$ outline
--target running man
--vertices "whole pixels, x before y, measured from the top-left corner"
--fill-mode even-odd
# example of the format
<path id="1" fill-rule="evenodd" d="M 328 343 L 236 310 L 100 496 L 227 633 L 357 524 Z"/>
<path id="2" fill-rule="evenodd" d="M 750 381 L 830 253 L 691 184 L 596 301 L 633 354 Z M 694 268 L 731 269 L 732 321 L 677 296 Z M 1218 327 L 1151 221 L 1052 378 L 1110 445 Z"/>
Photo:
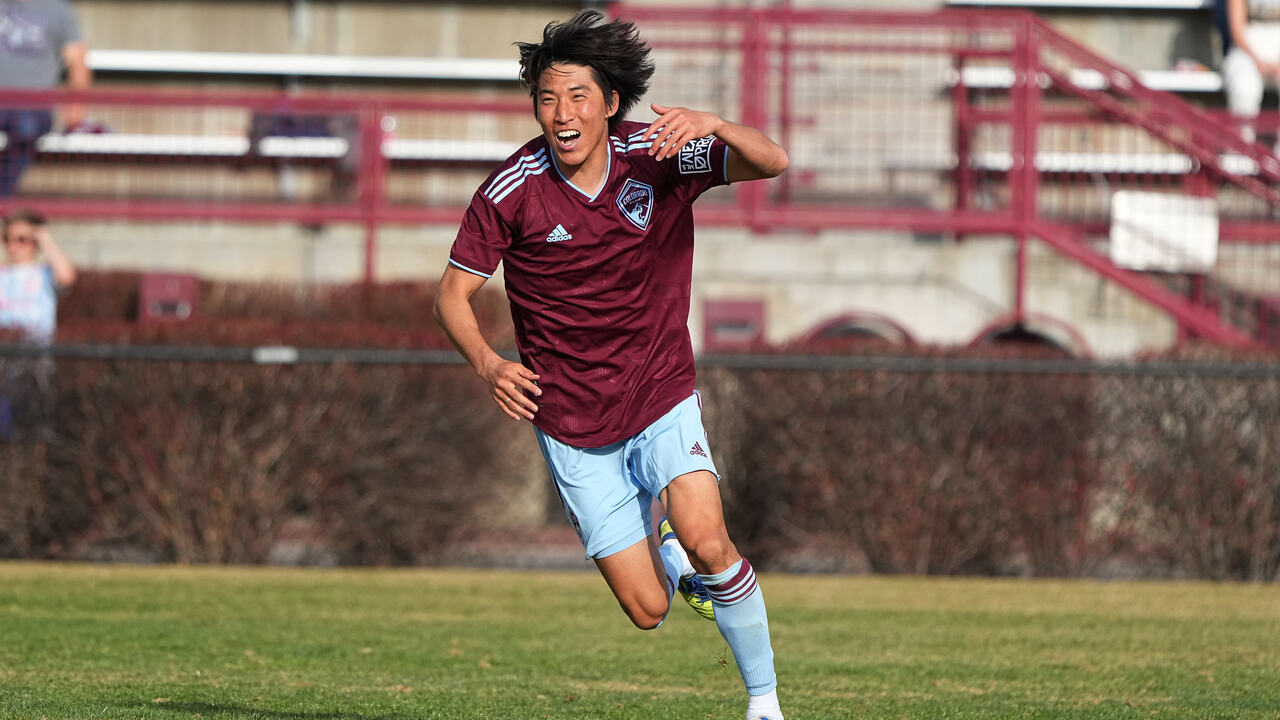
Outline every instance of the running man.
<path id="1" fill-rule="evenodd" d="M 688 326 L 694 234 L 691 203 L 707 189 L 725 183 L 776 177 L 789 165 L 785 151 L 759 131 L 702 111 L 651 105 L 658 118 L 648 124 L 623 120 L 646 90 L 655 67 L 634 26 L 585 9 L 566 22 L 546 25 L 541 43 L 518 43 L 523 81 L 529 88 L 541 134 L 512 155 L 478 188 L 456 237 L 435 303 L 436 317 L 455 345 L 488 386 L 492 398 L 510 418 L 530 421 L 572 525 L 626 614 L 637 627 L 650 630 L 662 624 L 676 591 L 700 614 L 714 620 L 731 649 L 749 695 L 746 720 L 781 720 L 765 604 L 750 563 L 739 554 L 726 531 L 716 473 L 703 427 Z M 504 360 L 482 338 L 470 299 L 502 262 L 521 362 Z M 666 510 L 656 538 L 651 529 L 650 507 L 655 496 Z"/>

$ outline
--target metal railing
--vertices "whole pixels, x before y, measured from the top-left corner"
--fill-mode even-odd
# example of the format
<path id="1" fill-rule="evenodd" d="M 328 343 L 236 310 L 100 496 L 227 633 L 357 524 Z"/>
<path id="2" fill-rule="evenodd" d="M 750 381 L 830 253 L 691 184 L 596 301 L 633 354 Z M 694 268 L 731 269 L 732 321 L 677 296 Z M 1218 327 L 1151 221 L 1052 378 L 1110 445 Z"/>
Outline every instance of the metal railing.
<path id="1" fill-rule="evenodd" d="M 1244 141 L 1231 123 L 1175 96 L 1146 88 L 1136 76 L 1073 42 L 1030 13 L 955 10 L 922 13 L 774 8 L 737 10 L 728 16 L 716 9 L 635 6 L 617 2 L 610 11 L 639 23 L 659 62 L 651 98 L 712 110 L 764 129 L 782 141 L 793 159 L 790 171 L 772 184 L 751 183 L 712 194 L 698 204 L 699 223 L 762 231 L 871 228 L 1016 239 L 1014 321 L 1027 315 L 1028 243 L 1036 240 L 1175 317 L 1183 332 L 1234 346 L 1265 339 L 1270 295 L 1280 296 L 1280 275 L 1259 259 L 1275 245 L 1280 163 L 1264 146 Z M 175 92 L 148 90 L 98 90 L 83 93 L 0 91 L 0 107 L 48 108 L 67 103 L 83 104 L 110 132 L 45 135 L 18 198 L 0 198 L 0 209 L 27 204 L 61 218 L 188 219 L 359 224 L 365 232 L 365 278 L 372 280 L 378 229 L 388 224 L 455 224 L 476 185 L 493 166 L 532 135 L 529 100 L 514 84 L 495 98 Z M 1221 252 L 1215 268 L 1174 278 L 1122 268 L 1104 252 L 1112 193 L 1121 188 L 1217 201 Z M 1244 314 L 1223 311 L 1223 297 L 1240 298 Z"/>

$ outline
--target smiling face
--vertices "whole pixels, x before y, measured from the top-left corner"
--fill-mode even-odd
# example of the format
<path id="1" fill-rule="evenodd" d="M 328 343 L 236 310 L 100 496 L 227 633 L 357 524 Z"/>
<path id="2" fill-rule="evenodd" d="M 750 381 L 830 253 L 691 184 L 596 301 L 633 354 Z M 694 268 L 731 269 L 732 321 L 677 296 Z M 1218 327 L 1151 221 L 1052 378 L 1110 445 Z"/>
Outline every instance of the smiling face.
<path id="1" fill-rule="evenodd" d="M 607 100 L 590 67 L 569 63 L 555 63 L 543 73 L 539 80 L 535 101 L 537 119 L 561 169 L 569 177 L 583 171 L 602 171 L 607 165 L 609 149 L 608 138 L 609 118 L 617 112 L 619 95 L 613 91 Z"/>
<path id="2" fill-rule="evenodd" d="M 37 256 L 37 244 L 35 238 L 35 226 L 25 221 L 17 220 L 9 223 L 4 234 L 4 243 L 8 264 L 23 264 L 35 261 Z"/>

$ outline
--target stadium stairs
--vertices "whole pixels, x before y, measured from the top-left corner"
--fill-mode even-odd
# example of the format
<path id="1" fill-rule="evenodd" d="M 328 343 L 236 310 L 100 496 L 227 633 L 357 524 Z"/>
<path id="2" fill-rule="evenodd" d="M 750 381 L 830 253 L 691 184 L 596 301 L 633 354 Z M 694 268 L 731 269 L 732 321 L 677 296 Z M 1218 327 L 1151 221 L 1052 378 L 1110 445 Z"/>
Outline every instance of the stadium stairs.
<path id="1" fill-rule="evenodd" d="M 1212 195 L 1217 188 L 1232 188 L 1273 210 L 1280 207 L 1280 161 L 1267 147 L 1244 140 L 1232 125 L 1172 93 L 1154 90 L 1142 84 L 1137 74 L 1116 65 L 1070 39 L 1038 17 L 1028 14 L 1029 37 L 1039 72 L 1033 93 L 1045 88 L 1074 99 L 1085 108 L 1116 122 L 1137 128 L 1192 159 L 1192 173 L 1203 181 L 1201 194 Z M 1120 267 L 1096 247 L 1081 228 L 1034 214 L 1027 232 L 1061 254 L 1116 283 L 1163 310 L 1178 321 L 1185 334 L 1232 346 L 1280 345 L 1280 310 L 1273 299 L 1255 296 L 1236 287 L 1212 270 L 1202 275 L 1134 272 Z M 1270 212 L 1245 224 L 1263 242 L 1280 239 L 1280 226 Z M 1080 69 L 1093 71 L 1106 79 L 1101 88 L 1079 83 Z"/>

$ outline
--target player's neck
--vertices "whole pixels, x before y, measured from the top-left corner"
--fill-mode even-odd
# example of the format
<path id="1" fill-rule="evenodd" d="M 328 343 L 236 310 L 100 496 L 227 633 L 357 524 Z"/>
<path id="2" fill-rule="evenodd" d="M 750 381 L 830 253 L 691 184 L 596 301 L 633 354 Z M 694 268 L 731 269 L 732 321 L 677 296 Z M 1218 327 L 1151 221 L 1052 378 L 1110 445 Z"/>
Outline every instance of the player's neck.
<path id="1" fill-rule="evenodd" d="M 608 135 L 604 135 L 602 140 L 579 165 L 570 165 L 556 157 L 557 167 L 564 179 L 571 183 L 581 191 L 591 197 L 596 197 L 607 180 L 609 165 L 609 154 L 610 144 Z"/>

